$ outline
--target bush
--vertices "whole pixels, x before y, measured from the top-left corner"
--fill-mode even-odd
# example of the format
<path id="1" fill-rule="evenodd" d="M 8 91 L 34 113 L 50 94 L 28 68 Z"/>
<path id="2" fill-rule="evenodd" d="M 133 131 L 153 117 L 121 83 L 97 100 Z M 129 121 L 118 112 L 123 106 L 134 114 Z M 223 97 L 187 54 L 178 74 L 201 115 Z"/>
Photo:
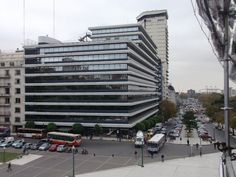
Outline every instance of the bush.
<path id="1" fill-rule="evenodd" d="M 95 134 L 98 135 L 102 134 L 103 132 L 103 128 L 97 124 L 96 124 L 94 128 L 95 130 Z"/>
<path id="2" fill-rule="evenodd" d="M 72 128 L 72 133 L 79 134 L 83 134 L 84 128 L 82 125 L 83 124 L 76 123 L 78 124 L 74 124 Z"/>
<path id="3" fill-rule="evenodd" d="M 136 124 L 134 128 L 136 131 L 136 132 L 140 130 L 142 131 L 146 131 L 144 130 L 146 129 L 144 123 L 140 122 Z"/>
<path id="4" fill-rule="evenodd" d="M 146 120 L 143 121 L 143 122 L 145 126 L 145 130 L 149 130 L 147 129 L 151 128 L 150 121 Z"/>
<path id="5" fill-rule="evenodd" d="M 54 131 L 58 128 L 57 127 L 55 123 L 49 123 L 47 126 L 47 131 L 49 132 Z"/>
<path id="6" fill-rule="evenodd" d="M 35 128 L 35 123 L 32 121 L 28 121 L 27 123 L 26 121 L 25 128 Z"/>

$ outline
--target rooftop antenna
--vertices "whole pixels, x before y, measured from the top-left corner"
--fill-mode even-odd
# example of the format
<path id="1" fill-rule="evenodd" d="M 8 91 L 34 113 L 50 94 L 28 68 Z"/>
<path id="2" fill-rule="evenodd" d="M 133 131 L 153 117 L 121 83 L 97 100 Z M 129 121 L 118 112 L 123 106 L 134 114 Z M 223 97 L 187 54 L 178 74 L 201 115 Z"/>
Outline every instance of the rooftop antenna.
<path id="1" fill-rule="evenodd" d="M 55 38 L 55 0 L 53 0 L 53 38 Z"/>
<path id="2" fill-rule="evenodd" d="M 23 45 L 25 45 L 25 0 L 23 0 Z"/>

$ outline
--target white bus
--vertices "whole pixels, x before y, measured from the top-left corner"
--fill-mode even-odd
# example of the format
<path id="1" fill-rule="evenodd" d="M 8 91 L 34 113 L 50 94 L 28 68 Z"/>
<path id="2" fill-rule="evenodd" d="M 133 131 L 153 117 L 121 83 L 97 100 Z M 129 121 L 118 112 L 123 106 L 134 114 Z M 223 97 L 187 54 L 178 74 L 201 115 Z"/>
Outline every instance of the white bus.
<path id="1" fill-rule="evenodd" d="M 155 153 L 159 151 L 162 147 L 163 145 L 164 147 L 165 139 L 165 135 L 163 134 L 155 134 L 152 138 L 148 140 L 147 144 L 148 146 L 147 150 L 150 152 Z"/>

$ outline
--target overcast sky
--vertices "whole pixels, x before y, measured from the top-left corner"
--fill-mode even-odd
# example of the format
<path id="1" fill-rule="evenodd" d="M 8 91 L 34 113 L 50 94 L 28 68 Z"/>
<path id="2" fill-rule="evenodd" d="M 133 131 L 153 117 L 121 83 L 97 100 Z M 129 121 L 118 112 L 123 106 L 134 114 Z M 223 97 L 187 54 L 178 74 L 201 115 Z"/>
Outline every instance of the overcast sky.
<path id="1" fill-rule="evenodd" d="M 176 91 L 185 91 L 191 88 L 198 91 L 207 87 L 223 89 L 223 69 L 213 53 L 207 40 L 200 29 L 194 16 L 190 0 L 55 0 L 55 37 L 62 41 L 75 41 L 87 31 L 88 27 L 106 25 L 110 25 L 130 23 L 135 23 L 137 17 L 142 11 L 153 10 L 167 9 L 169 17 L 168 23 L 169 37 L 169 65 L 170 83 L 174 86 Z M 22 47 L 23 41 L 23 0 L 1 0 L 0 11 L 0 49 L 3 51 L 11 51 Z M 53 36 L 53 0 L 25 0 L 25 38 L 37 41 L 38 35 L 46 35 Z M 230 86 L 235 88 L 235 84 L 230 83 Z"/>

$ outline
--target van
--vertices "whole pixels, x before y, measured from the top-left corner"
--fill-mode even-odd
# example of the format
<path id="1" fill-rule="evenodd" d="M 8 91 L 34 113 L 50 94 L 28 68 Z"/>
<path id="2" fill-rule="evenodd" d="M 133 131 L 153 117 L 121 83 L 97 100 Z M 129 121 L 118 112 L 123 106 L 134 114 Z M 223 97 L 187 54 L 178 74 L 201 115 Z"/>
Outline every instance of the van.
<path id="1" fill-rule="evenodd" d="M 144 136 L 142 131 L 138 131 L 136 135 L 135 142 L 135 147 L 140 147 L 144 145 Z"/>
<path id="2" fill-rule="evenodd" d="M 13 142 L 14 141 L 14 137 L 5 137 L 4 140 L 6 142 Z"/>

